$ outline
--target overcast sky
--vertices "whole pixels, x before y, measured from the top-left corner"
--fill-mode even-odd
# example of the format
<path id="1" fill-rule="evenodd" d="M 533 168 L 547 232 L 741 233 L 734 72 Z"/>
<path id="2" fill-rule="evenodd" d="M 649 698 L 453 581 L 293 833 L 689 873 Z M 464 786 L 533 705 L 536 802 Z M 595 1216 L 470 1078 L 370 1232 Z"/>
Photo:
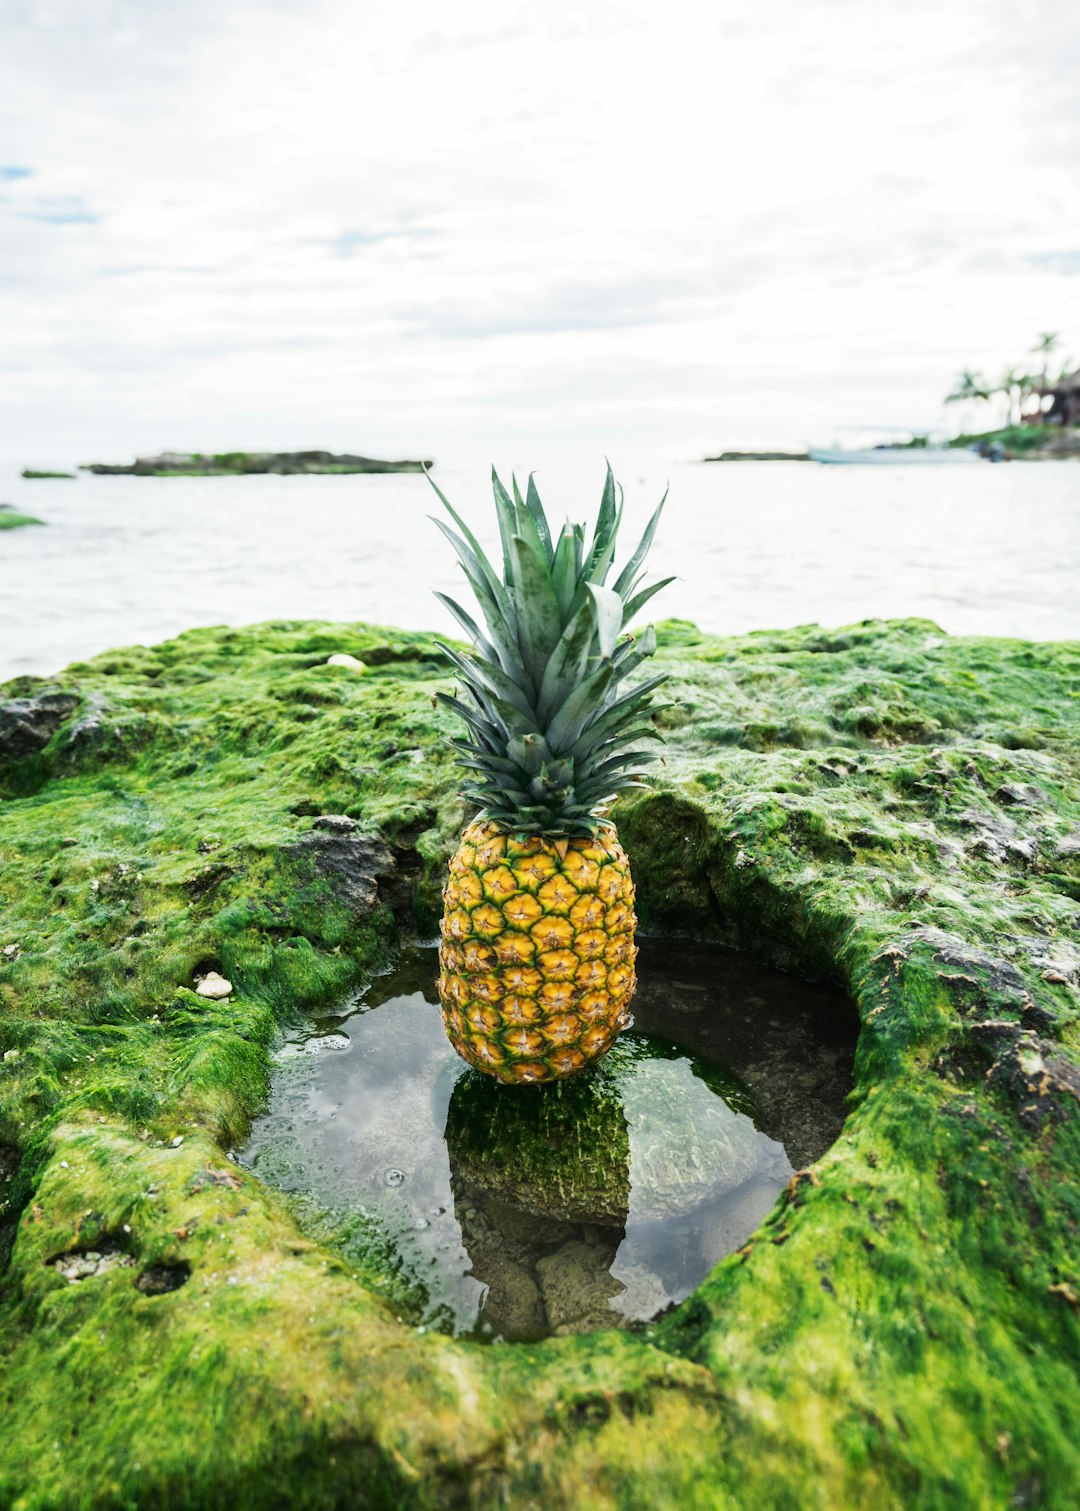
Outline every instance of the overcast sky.
<path id="1" fill-rule="evenodd" d="M 679 458 L 727 446 L 825 441 L 843 424 L 934 424 L 953 373 L 968 363 L 994 371 L 1023 356 L 1040 330 L 1057 330 L 1080 362 L 1080 8 L 1071 0 L 914 0 L 888 7 L 859 0 L 774 0 L 766 7 L 650 0 L 430 3 L 418 0 L 0 0 L 0 457 L 122 460 L 146 449 L 328 446 L 385 454 L 530 458 L 557 444 L 598 452 L 638 446 Z"/>

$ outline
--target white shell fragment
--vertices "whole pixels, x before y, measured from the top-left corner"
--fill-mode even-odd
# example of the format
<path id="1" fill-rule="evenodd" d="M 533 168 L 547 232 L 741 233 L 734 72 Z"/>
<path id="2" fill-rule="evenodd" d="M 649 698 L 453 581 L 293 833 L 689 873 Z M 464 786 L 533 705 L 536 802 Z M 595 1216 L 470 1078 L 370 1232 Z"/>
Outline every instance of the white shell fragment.
<path id="1" fill-rule="evenodd" d="M 230 996 L 233 990 L 232 984 L 226 979 L 216 972 L 210 972 L 199 980 L 196 985 L 195 990 L 198 995 L 214 1000 L 222 1000 Z"/>

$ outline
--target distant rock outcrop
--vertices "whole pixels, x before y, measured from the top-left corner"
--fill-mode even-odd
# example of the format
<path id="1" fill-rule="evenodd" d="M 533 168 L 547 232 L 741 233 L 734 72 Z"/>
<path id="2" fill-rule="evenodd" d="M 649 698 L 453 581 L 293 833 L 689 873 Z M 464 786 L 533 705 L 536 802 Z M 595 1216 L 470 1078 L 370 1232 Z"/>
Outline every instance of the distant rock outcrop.
<path id="1" fill-rule="evenodd" d="M 810 460 L 808 452 L 767 451 L 727 451 L 715 456 L 710 456 L 703 459 L 707 462 L 760 461 L 786 461 L 801 462 Z"/>
<path id="2" fill-rule="evenodd" d="M 259 474 L 291 475 L 304 474 L 349 474 L 421 472 L 433 465 L 432 461 L 409 460 L 388 461 L 348 454 L 334 454 L 327 451 L 313 450 L 292 453 L 242 452 L 215 454 L 165 452 L 155 456 L 137 458 L 133 464 L 123 465 L 95 463 L 81 465 L 80 469 L 95 474 L 167 477 L 174 476 L 229 476 Z"/>

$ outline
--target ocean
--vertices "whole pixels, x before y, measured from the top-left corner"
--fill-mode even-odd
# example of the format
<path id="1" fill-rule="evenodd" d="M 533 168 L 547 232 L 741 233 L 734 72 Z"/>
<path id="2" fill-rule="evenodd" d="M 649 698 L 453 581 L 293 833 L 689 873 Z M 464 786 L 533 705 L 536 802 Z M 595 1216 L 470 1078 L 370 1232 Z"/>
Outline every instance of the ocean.
<path id="1" fill-rule="evenodd" d="M 1080 638 L 1080 468 L 1075 462 L 966 467 L 837 467 L 783 463 L 715 463 L 613 458 L 627 495 L 622 544 L 625 556 L 668 483 L 669 500 L 652 556 L 653 572 L 679 578 L 650 605 L 657 617 L 683 617 L 720 634 L 815 622 L 832 627 L 871 617 L 923 616 L 950 633 L 1049 639 Z M 24 673 L 45 674 L 115 646 L 159 641 L 192 626 L 292 619 L 357 620 L 448 633 L 453 626 L 431 593 L 435 587 L 468 601 L 468 591 L 448 546 L 429 518 L 440 506 L 422 475 L 169 479 L 79 476 L 78 481 L 26 481 L 8 464 L 0 468 L 0 499 L 47 521 L 47 527 L 0 532 L 0 680 Z M 599 457 L 590 467 L 550 465 L 537 479 L 550 517 L 586 518 L 598 504 L 605 466 Z M 487 544 L 496 538 L 485 462 L 437 469 L 439 484 Z"/>

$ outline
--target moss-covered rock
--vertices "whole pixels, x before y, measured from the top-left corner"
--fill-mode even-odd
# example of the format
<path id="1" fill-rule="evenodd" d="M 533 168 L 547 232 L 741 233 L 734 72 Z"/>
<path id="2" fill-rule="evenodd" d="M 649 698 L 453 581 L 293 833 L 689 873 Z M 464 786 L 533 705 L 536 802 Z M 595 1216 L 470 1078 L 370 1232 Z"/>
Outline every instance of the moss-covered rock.
<path id="1" fill-rule="evenodd" d="M 724 938 L 776 963 L 845 983 L 863 1019 L 851 1113 L 838 1145 L 793 1183 L 758 1233 L 671 1316 L 640 1334 L 602 1333 L 490 1348 L 408 1329 L 343 1260 L 302 1235 L 278 1197 L 224 1157 L 265 1095 L 271 1039 L 281 1022 L 337 996 L 388 956 L 401 928 L 431 932 L 445 859 L 462 818 L 433 693 L 445 673 L 426 638 L 356 626 L 290 624 L 192 632 L 162 646 L 111 653 L 50 680 L 20 679 L 0 692 L 12 728 L 28 722 L 10 705 L 75 700 L 0 754 L 0 1254 L 2 1260 L 0 1504 L 30 1508 L 525 1505 L 625 1507 L 1072 1506 L 1080 1479 L 1077 995 L 1080 972 L 1080 645 L 951 639 L 921 620 L 714 639 L 671 625 L 661 655 L 675 676 L 660 787 L 618 807 L 646 927 Z M 229 1001 L 207 1001 L 192 988 L 211 969 L 234 983 Z M 367 676 L 325 664 L 339 650 L 361 659 Z"/>

